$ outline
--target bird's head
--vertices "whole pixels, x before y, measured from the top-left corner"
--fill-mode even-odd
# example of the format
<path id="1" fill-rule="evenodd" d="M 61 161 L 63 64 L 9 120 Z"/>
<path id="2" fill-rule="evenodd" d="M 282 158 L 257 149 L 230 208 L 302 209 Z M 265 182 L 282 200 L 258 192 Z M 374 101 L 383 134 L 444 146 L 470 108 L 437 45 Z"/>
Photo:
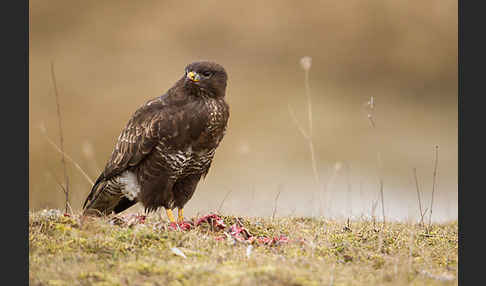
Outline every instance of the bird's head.
<path id="1" fill-rule="evenodd" d="M 199 89 L 209 96 L 214 97 L 224 97 L 227 81 L 227 74 L 224 68 L 220 65 L 216 63 L 207 61 L 201 61 L 197 62 L 194 62 L 186 66 L 185 70 L 184 81 L 184 86 L 192 89 L 194 88 Z"/>

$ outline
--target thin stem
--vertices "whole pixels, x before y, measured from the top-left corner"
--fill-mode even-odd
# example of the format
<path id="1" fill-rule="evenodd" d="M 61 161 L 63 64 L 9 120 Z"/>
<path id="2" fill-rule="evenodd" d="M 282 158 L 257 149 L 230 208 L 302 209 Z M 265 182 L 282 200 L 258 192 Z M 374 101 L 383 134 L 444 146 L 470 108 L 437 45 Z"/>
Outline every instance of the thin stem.
<path id="1" fill-rule="evenodd" d="M 305 90 L 307 99 L 308 107 L 308 112 L 309 134 L 309 147 L 311 155 L 312 165 L 314 176 L 317 184 L 319 185 L 319 178 L 315 156 L 315 153 L 313 141 L 313 124 L 312 105 L 310 88 L 309 77 L 309 69 L 305 69 Z"/>
<path id="2" fill-rule="evenodd" d="M 82 173 L 88 182 L 92 185 L 94 185 L 94 181 L 90 179 L 90 178 L 86 173 L 79 165 L 79 164 L 72 159 L 68 154 L 64 152 L 47 136 L 46 131 L 42 130 L 41 130 L 45 137 L 48 143 L 50 143 L 54 148 L 54 149 L 60 153 L 67 159 L 73 163 L 78 170 Z"/>
<path id="3" fill-rule="evenodd" d="M 417 194 L 418 198 L 419 208 L 421 219 L 420 223 L 422 226 L 423 222 L 423 214 L 424 212 L 422 210 L 421 195 L 419 187 L 417 175 L 416 168 L 413 168 L 414 175 L 416 186 Z"/>
<path id="4" fill-rule="evenodd" d="M 61 160 L 63 167 L 65 181 L 65 185 L 66 185 L 64 190 L 65 196 L 65 210 L 66 214 L 68 212 L 69 198 L 69 179 L 67 173 L 65 160 L 64 155 L 64 142 L 62 124 L 62 120 L 59 101 L 59 97 L 58 92 L 56 79 L 54 69 L 54 64 L 51 60 L 51 75 L 54 88 L 55 98 L 56 99 L 57 111 L 59 129 L 60 139 L 60 148 L 62 155 Z"/>
<path id="5" fill-rule="evenodd" d="M 346 163 L 346 173 L 347 191 L 347 195 L 348 211 L 349 215 L 353 216 L 352 215 L 353 211 L 352 200 L 352 193 L 351 176 L 350 164 L 348 163 Z"/>
<path id="6" fill-rule="evenodd" d="M 310 92 L 309 75 L 309 69 L 305 69 L 305 87 L 308 104 L 308 111 L 309 131 L 309 137 L 313 138 L 312 137 L 313 133 L 313 124 L 312 117 L 313 119 L 312 112 L 312 105 Z"/>
<path id="7" fill-rule="evenodd" d="M 317 165 L 315 156 L 315 152 L 314 147 L 313 140 L 309 140 L 309 150 L 310 148 L 312 166 L 315 179 L 317 185 L 319 185 L 320 180 L 319 179 L 319 175 L 317 169 Z"/>
<path id="8" fill-rule="evenodd" d="M 220 213 L 224 203 L 229 195 L 230 195 L 233 190 L 231 188 L 225 195 L 225 196 L 221 202 L 218 208 L 218 213 Z"/>
<path id="9" fill-rule="evenodd" d="M 282 186 L 280 185 L 279 184 L 279 189 L 276 195 L 274 202 L 274 207 L 272 216 L 272 220 L 276 219 L 275 218 L 277 207 L 278 199 L 282 190 Z"/>
<path id="10" fill-rule="evenodd" d="M 292 108 L 289 103 L 288 105 L 288 109 L 292 119 L 294 123 L 298 129 L 300 131 L 302 135 L 306 140 L 310 140 L 310 136 L 307 133 L 302 127 L 298 121 Z"/>
<path id="11" fill-rule="evenodd" d="M 385 208 L 384 203 L 383 184 L 382 173 L 383 165 L 381 157 L 381 153 L 378 149 L 377 154 L 377 159 L 378 167 L 377 165 L 378 173 L 379 187 L 382 205 L 383 227 L 385 227 L 386 220 L 385 219 Z M 373 114 L 375 107 L 375 103 L 374 98 L 372 95 L 368 103 L 369 109 L 370 109 L 368 114 L 367 117 L 370 123 L 372 130 L 376 130 L 376 126 L 375 122 L 373 118 Z"/>
<path id="12" fill-rule="evenodd" d="M 309 132 L 305 132 L 304 128 L 300 125 L 293 111 L 288 104 L 289 111 L 294 122 L 301 133 L 308 143 L 311 157 L 311 163 L 315 181 L 317 186 L 317 193 L 320 194 L 319 188 L 320 184 L 319 175 L 318 175 L 315 151 L 313 139 L 312 103 L 311 99 L 309 79 L 309 73 L 312 63 L 312 58 L 308 57 L 303 57 L 300 61 L 301 66 L 304 70 L 304 77 L 305 91 L 307 99 L 307 104 Z"/>
<path id="13" fill-rule="evenodd" d="M 380 191 L 382 207 L 383 224 L 384 227 L 386 223 L 385 216 L 385 207 L 384 203 L 383 186 L 383 181 L 384 180 L 380 179 Z"/>
<path id="14" fill-rule="evenodd" d="M 438 165 L 438 159 L 439 147 L 437 144 L 435 147 L 435 160 L 433 176 L 432 192 L 431 197 L 431 202 L 429 214 L 429 228 L 431 224 L 432 210 L 434 199 L 434 195 L 436 187 L 436 181 Z"/>

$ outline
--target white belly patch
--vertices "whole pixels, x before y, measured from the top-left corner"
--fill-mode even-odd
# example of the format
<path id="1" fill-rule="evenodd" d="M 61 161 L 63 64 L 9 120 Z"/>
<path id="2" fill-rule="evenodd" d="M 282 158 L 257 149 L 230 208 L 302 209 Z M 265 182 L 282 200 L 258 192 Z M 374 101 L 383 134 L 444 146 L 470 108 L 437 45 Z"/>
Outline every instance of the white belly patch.
<path id="1" fill-rule="evenodd" d="M 119 182 L 123 184 L 124 184 L 124 189 L 123 187 L 122 192 L 128 199 L 133 200 L 137 197 L 140 191 L 140 186 L 137 179 L 136 175 L 132 172 L 128 171 L 124 171 L 119 178 Z"/>

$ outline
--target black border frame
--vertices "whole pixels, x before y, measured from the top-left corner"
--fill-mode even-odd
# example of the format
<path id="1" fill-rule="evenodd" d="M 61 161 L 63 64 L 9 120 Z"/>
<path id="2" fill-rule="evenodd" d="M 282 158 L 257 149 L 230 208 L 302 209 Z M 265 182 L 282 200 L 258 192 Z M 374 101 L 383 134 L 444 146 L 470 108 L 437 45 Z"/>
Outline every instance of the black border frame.
<path id="1" fill-rule="evenodd" d="M 3 57 L 2 74 L 2 131 L 2 181 L 8 185 L 2 187 L 2 233 L 1 238 L 4 251 L 2 256 L 8 263 L 2 272 L 2 283 L 12 285 L 29 285 L 29 258 L 28 254 L 29 248 L 29 235 L 28 228 L 29 202 L 28 198 L 29 192 L 29 140 L 29 64 L 29 1 L 11 1 L 3 3 L 3 14 L 2 21 L 3 35 L 1 48 Z"/>

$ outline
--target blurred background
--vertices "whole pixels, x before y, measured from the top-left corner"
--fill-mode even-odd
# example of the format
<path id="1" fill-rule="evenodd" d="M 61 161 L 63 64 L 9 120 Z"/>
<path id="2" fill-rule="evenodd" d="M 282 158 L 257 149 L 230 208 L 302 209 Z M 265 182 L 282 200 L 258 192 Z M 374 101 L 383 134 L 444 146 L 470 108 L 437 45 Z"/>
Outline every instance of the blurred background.
<path id="1" fill-rule="evenodd" d="M 95 181 L 110 155 L 119 134 L 134 111 L 146 101 L 162 94 L 183 75 L 185 64 L 207 58 L 222 64 L 229 74 L 227 97 L 231 110 L 228 132 L 217 151 L 210 172 L 186 207 L 187 217 L 218 210 L 224 213 L 248 216 L 323 216 L 340 218 L 381 215 L 379 177 L 383 180 L 385 214 L 388 220 L 416 220 L 420 215 L 413 171 L 416 167 L 423 208 L 430 208 L 436 144 L 438 148 L 438 163 L 432 220 L 440 222 L 457 219 L 458 165 L 457 1 L 443 0 L 415 1 L 237 1 L 94 1 L 30 0 L 29 185 L 29 206 L 31 210 L 64 207 L 64 196 L 56 181 L 63 182 L 61 155 L 49 143 L 47 137 L 59 144 L 59 133 L 54 88 L 50 73 L 50 61 L 54 62 L 62 119 L 65 152 Z M 319 181 L 315 180 L 308 143 L 294 123 L 289 107 L 304 130 L 308 130 L 305 74 L 299 62 L 304 55 L 313 58 L 308 80 L 312 104 L 315 159 Z M 82 173 L 68 160 L 67 166 L 73 210 L 79 210 L 92 185 Z M 372 111 L 367 104 L 372 96 L 375 104 Z M 375 125 L 373 129 L 368 118 L 371 110 Z M 143 210 L 139 206 L 130 208 L 130 213 Z"/>

